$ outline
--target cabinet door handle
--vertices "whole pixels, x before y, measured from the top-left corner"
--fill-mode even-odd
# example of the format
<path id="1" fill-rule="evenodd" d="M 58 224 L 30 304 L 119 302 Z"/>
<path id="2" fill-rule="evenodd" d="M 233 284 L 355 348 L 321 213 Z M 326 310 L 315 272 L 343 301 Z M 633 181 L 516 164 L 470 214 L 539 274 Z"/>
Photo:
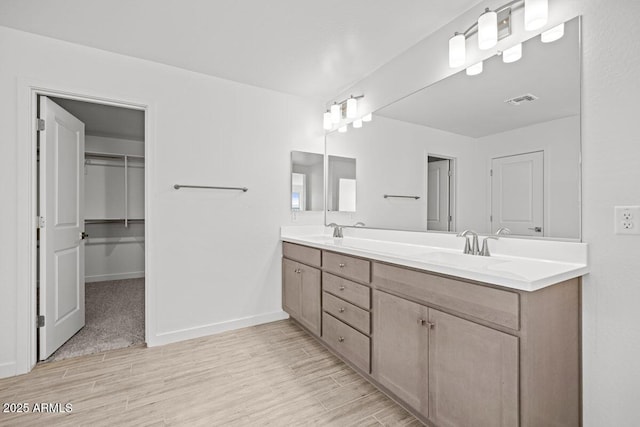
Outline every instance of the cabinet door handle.
<path id="1" fill-rule="evenodd" d="M 427 323 L 426 319 L 418 319 L 417 323 L 422 326 L 423 326 Z"/>
<path id="2" fill-rule="evenodd" d="M 339 343 L 340 342 L 344 342 L 345 338 L 341 336 L 341 337 L 338 338 Z"/>
<path id="3" fill-rule="evenodd" d="M 429 328 L 430 329 L 434 329 L 436 325 L 435 324 L 435 323 L 430 322 L 426 322 Z"/>
<path id="4" fill-rule="evenodd" d="M 344 263 L 340 263 L 339 266 L 340 268 L 344 268 L 345 266 L 345 264 Z"/>
<path id="5" fill-rule="evenodd" d="M 340 286 L 339 290 L 342 291 L 346 290 L 345 289 L 345 286 Z"/>
<path id="6" fill-rule="evenodd" d="M 340 309 L 339 307 L 339 312 L 342 313 L 346 310 L 344 309 L 346 308 L 342 307 Z"/>

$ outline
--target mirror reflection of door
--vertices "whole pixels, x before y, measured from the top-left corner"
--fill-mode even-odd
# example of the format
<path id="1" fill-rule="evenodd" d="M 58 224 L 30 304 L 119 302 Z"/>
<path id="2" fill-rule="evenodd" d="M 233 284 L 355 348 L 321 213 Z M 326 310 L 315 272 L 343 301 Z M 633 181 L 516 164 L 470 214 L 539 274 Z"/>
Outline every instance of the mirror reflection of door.
<path id="1" fill-rule="evenodd" d="M 306 175 L 299 173 L 292 173 L 292 196 L 291 209 L 295 211 L 304 211 L 306 207 L 306 193 L 305 189 L 306 181 Z"/>
<path id="2" fill-rule="evenodd" d="M 433 156 L 428 156 L 427 189 L 427 229 L 434 231 L 453 231 L 451 225 L 452 216 L 451 209 L 451 187 L 450 183 L 451 179 L 451 160 Z"/>
<path id="3" fill-rule="evenodd" d="M 543 198 L 543 161 L 544 155 L 542 151 L 537 152 L 528 153 L 492 159 L 491 179 L 492 183 L 492 200 L 491 229 L 493 233 L 503 226 L 509 228 L 512 234 L 544 237 L 543 218 L 544 207 Z"/>
<path id="4" fill-rule="evenodd" d="M 356 159 L 352 158 L 328 155 L 328 172 L 327 211 L 356 212 Z"/>
<path id="5" fill-rule="evenodd" d="M 324 202 L 324 157 L 322 154 L 297 151 L 292 151 L 291 156 L 291 211 L 322 211 Z"/>

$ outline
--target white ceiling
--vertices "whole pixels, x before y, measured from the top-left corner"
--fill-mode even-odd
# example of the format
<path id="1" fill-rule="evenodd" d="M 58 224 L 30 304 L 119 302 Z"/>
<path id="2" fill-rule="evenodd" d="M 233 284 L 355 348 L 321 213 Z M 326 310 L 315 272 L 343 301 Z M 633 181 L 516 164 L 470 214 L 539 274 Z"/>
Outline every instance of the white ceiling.
<path id="1" fill-rule="evenodd" d="M 484 62 L 484 71 L 478 76 L 469 76 L 463 71 L 411 95 L 378 111 L 377 115 L 422 125 L 470 137 L 477 138 L 552 120 L 580 114 L 580 58 L 578 21 L 574 19 L 566 24 L 564 38 L 552 43 L 542 43 L 537 35 L 523 44 L 523 55 L 519 62 L 504 64 L 501 57 L 496 56 Z M 503 101 L 528 93 L 538 96 L 538 100 L 516 106 L 509 105 Z"/>
<path id="2" fill-rule="evenodd" d="M 480 0 L 267 0 L 135 0 L 111 0 L 97 1 L 75 0 L 1 0 L 0 5 L 0 25 L 153 61 L 282 92 L 326 100 L 347 88 L 476 4 Z"/>

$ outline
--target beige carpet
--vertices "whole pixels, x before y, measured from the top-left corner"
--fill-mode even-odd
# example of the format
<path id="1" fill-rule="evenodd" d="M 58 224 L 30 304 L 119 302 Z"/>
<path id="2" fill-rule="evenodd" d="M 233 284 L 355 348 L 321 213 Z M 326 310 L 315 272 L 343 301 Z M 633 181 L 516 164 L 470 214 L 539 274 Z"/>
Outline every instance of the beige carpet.
<path id="1" fill-rule="evenodd" d="M 145 313 L 144 300 L 144 278 L 88 283 L 85 287 L 86 317 L 86 325 L 53 354 L 47 361 L 60 360 L 78 356 L 102 352 L 127 347 L 144 342 L 144 317 Z"/>

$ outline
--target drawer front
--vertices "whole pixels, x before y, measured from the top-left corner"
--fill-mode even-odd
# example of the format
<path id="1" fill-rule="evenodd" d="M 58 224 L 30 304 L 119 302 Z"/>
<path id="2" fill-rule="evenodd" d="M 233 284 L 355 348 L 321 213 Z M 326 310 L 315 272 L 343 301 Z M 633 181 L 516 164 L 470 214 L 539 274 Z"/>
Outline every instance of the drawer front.
<path id="1" fill-rule="evenodd" d="M 465 282 L 384 264 L 373 263 L 373 283 L 376 288 L 391 291 L 427 303 L 433 304 L 516 330 L 519 330 L 519 295 L 516 293 Z"/>
<path id="2" fill-rule="evenodd" d="M 308 265 L 320 267 L 321 265 L 321 250 L 314 248 L 309 247 L 285 242 L 283 242 L 283 253 L 284 257 L 301 262 Z"/>
<path id="3" fill-rule="evenodd" d="M 365 283 L 369 283 L 371 278 L 370 271 L 371 268 L 370 261 L 331 252 L 323 251 L 323 268 L 328 271 L 350 279 Z"/>
<path id="4" fill-rule="evenodd" d="M 323 340 L 332 348 L 342 355 L 346 359 L 365 372 L 370 373 L 370 339 L 365 335 L 357 331 L 346 324 L 326 313 L 323 313 Z"/>
<path id="5" fill-rule="evenodd" d="M 337 318 L 366 334 L 370 334 L 370 313 L 352 304 L 334 296 L 324 291 L 323 296 L 323 309 Z"/>
<path id="6" fill-rule="evenodd" d="M 323 281 L 323 290 L 327 291 L 351 303 L 368 310 L 371 306 L 370 287 L 363 285 L 323 272 L 322 283 Z"/>

